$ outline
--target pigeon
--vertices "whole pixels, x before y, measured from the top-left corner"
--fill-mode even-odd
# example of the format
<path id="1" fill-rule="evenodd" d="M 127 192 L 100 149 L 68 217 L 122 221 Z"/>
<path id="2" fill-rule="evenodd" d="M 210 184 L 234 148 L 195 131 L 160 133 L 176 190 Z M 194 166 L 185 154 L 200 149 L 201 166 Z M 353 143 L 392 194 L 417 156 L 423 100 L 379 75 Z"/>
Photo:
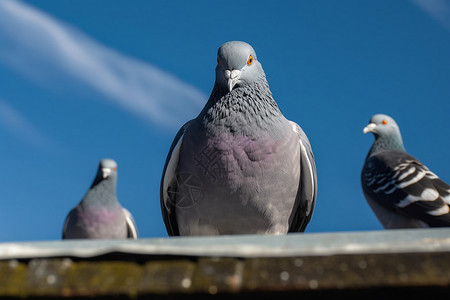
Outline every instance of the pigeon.
<path id="1" fill-rule="evenodd" d="M 376 114 L 371 119 L 369 123 L 364 129 L 364 133 L 370 132 L 374 134 L 375 140 L 366 158 L 361 175 L 362 188 L 365 198 L 384 228 L 388 229 L 407 228 L 450 227 L 450 186 L 443 181 L 418 160 L 406 152 L 398 125 L 393 118 L 383 114 Z"/>
<path id="2" fill-rule="evenodd" d="M 315 163 L 309 140 L 300 126 L 284 117 L 273 98 L 265 74 L 253 48 L 249 44 L 239 41 L 233 41 L 223 44 L 218 50 L 215 83 L 208 101 L 197 117 L 184 124 L 176 135 L 168 154 L 161 179 L 160 194 L 160 201 L 163 217 L 169 236 L 225 235 L 240 234 L 270 234 L 279 235 L 291 232 L 303 232 L 311 218 L 316 200 L 317 188 L 317 179 Z"/>
<path id="3" fill-rule="evenodd" d="M 99 164 L 98 170 L 95 178 L 91 186 L 79 204 L 71 210 L 66 218 L 63 230 L 63 239 L 124 239 L 126 238 L 137 239 L 138 236 L 136 224 L 130 212 L 121 206 L 117 199 L 116 193 L 117 175 L 117 163 L 111 159 L 102 159 Z"/>

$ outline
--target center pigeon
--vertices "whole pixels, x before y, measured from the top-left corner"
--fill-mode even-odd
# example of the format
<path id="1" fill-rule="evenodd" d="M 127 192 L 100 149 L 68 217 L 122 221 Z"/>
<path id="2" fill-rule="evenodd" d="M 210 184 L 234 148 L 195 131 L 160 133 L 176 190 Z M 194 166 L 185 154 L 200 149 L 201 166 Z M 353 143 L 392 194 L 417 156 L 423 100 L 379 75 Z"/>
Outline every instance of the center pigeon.
<path id="1" fill-rule="evenodd" d="M 364 133 L 370 132 L 374 134 L 375 140 L 367 156 L 361 175 L 362 188 L 366 199 L 379 220 L 386 229 L 401 228 L 444 227 L 450 227 L 450 186 L 444 182 L 435 174 L 415 158 L 407 153 L 404 147 L 399 127 L 392 117 L 382 114 L 377 114 L 372 117 L 369 123 L 364 129 Z"/>
<path id="2" fill-rule="evenodd" d="M 245 42 L 233 41 L 224 44 L 218 49 L 215 84 L 206 105 L 196 118 L 184 124 L 177 134 L 170 148 L 162 174 L 160 199 L 163 217 L 169 236 L 204 235 L 257 234 L 285 234 L 289 232 L 303 232 L 311 218 L 315 204 L 317 189 L 317 179 L 315 163 L 309 140 L 300 126 L 284 117 L 273 98 L 265 74 L 253 48 Z"/>
<path id="3" fill-rule="evenodd" d="M 79 204 L 71 210 L 66 219 L 63 230 L 63 239 L 123 239 L 128 238 L 137 239 L 138 234 L 135 222 L 130 212 L 121 206 L 117 199 L 116 193 L 117 175 L 117 165 L 115 161 L 111 159 L 103 159 L 100 162 L 96 176 L 89 190 Z"/>

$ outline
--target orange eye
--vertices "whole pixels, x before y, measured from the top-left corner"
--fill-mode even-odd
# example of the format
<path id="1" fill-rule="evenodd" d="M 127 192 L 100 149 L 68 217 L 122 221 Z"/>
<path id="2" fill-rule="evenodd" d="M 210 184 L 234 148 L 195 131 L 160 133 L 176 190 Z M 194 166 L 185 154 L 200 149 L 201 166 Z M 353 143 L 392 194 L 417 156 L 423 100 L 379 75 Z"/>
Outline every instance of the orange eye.
<path id="1" fill-rule="evenodd" d="M 250 65 L 253 63 L 253 57 L 250 55 L 248 59 L 247 64 Z"/>
<path id="2" fill-rule="evenodd" d="M 387 123 L 386 119 L 385 121 L 384 119 L 382 122 L 383 125 L 386 125 Z"/>
<path id="3" fill-rule="evenodd" d="M 115 167 L 114 166 L 113 171 L 117 171 L 117 167 Z"/>
<path id="4" fill-rule="evenodd" d="M 220 65 L 221 65 L 218 58 L 217 59 L 217 64 Z"/>

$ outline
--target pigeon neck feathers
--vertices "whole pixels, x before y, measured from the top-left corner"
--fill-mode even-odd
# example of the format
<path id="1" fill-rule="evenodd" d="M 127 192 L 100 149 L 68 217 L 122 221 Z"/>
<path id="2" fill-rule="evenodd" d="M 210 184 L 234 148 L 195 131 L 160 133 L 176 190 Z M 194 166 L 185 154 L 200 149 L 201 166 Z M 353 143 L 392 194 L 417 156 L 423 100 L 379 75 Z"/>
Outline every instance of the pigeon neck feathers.
<path id="1" fill-rule="evenodd" d="M 285 119 L 273 98 L 267 82 L 264 78 L 250 85 L 244 85 L 234 89 L 230 93 L 216 84 L 207 103 L 197 119 L 200 119 L 207 130 L 213 133 L 230 132 L 243 134 L 250 130 L 254 130 L 258 128 L 266 130 L 277 127 L 277 124 L 281 125 Z"/>
<path id="2" fill-rule="evenodd" d="M 116 194 L 116 190 L 117 178 L 115 174 L 103 179 L 102 173 L 99 172 L 93 182 L 90 188 L 84 197 L 82 201 L 82 205 L 92 205 L 96 206 L 98 205 L 102 206 L 109 205 L 114 206 L 119 204 L 117 198 Z"/>
<path id="3" fill-rule="evenodd" d="M 403 143 L 401 136 L 397 135 L 392 135 L 384 137 L 380 136 L 375 136 L 375 140 L 369 152 L 368 157 L 369 157 L 382 151 L 395 150 L 399 151 L 406 152 Z"/>

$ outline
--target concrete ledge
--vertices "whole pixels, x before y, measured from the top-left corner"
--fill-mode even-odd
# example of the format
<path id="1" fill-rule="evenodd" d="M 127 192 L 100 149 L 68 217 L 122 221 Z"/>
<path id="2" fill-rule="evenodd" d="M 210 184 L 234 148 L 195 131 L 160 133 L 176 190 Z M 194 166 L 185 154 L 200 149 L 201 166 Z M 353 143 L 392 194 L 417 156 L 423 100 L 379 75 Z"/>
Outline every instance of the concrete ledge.
<path id="1" fill-rule="evenodd" d="M 327 297 L 337 298 L 400 299 L 413 298 L 448 299 L 450 292 L 450 272 L 449 229 L 417 230 L 327 234 L 298 234 L 281 237 L 267 236 L 252 236 L 205 238 L 155 239 L 133 241 L 83 241 L 32 243 L 0 244 L 0 297 L 39 299 L 47 298 L 58 299 L 108 298 L 113 297 L 120 299 L 169 299 L 230 298 L 243 299 L 247 297 L 297 299 L 303 297 L 320 299 Z M 249 252 L 250 247 L 254 249 L 254 253 Z M 245 250 L 240 249 L 241 242 Z"/>
<path id="2" fill-rule="evenodd" d="M 0 259 L 9 259 L 51 257 L 93 257 L 115 252 L 124 253 L 131 255 L 157 255 L 227 257 L 278 257 L 301 256 L 317 256 L 343 254 L 407 253 L 424 252 L 445 252 L 450 251 L 450 228 L 438 229 L 418 229 L 378 231 L 307 234 L 291 234 L 284 236 L 270 236 L 248 235 L 212 237 L 183 237 L 128 240 L 73 240 L 38 242 L 4 243 L 0 244 Z"/>

